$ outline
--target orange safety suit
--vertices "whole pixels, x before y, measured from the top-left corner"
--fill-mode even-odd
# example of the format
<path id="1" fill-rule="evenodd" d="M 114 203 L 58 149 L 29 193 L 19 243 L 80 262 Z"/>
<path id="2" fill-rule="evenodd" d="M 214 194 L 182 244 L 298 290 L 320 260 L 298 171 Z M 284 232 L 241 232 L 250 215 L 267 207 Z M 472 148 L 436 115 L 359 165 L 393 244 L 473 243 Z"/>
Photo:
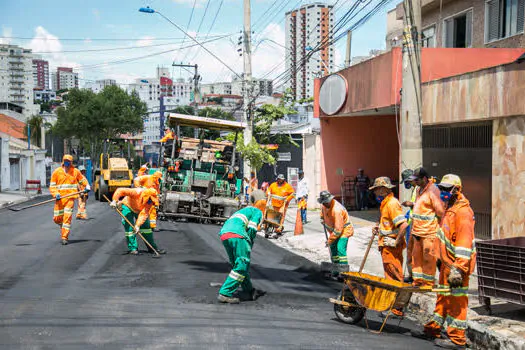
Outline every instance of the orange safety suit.
<path id="1" fill-rule="evenodd" d="M 113 195 L 112 200 L 119 202 L 122 197 L 123 199 L 121 203 L 131 209 L 135 214 L 139 214 L 134 227 L 139 227 L 143 225 L 149 218 L 150 212 L 155 205 L 158 205 L 158 199 L 156 195 L 151 197 L 153 200 L 153 204 L 148 204 L 144 197 L 142 193 L 147 194 L 151 192 L 144 192 L 149 189 L 141 188 L 118 188 Z"/>
<path id="2" fill-rule="evenodd" d="M 273 182 L 268 189 L 268 199 L 271 200 L 271 205 L 273 209 L 281 213 L 280 227 L 275 232 L 282 232 L 284 223 L 286 210 L 290 201 L 293 199 L 295 190 L 293 188 L 289 183 L 285 182 L 279 186 L 277 182 Z"/>
<path id="3" fill-rule="evenodd" d="M 142 167 L 138 170 L 137 177 L 139 177 L 145 175 L 146 175 L 147 171 L 148 173 L 148 168 L 146 167 Z"/>
<path id="4" fill-rule="evenodd" d="M 88 184 L 87 179 L 82 175 L 80 171 L 72 166 L 70 166 L 66 172 L 65 168 L 62 166 L 54 171 L 51 177 L 49 189 L 52 196 L 54 197 L 58 194 L 62 197 L 72 193 L 78 192 L 79 188 L 81 190 L 85 189 Z M 55 223 L 61 227 L 61 236 L 63 240 L 67 240 L 70 232 L 75 200 L 80 196 L 75 195 L 55 201 L 54 212 L 53 219 Z"/>
<path id="5" fill-rule="evenodd" d="M 168 140 L 172 140 L 176 137 L 174 137 L 174 134 L 171 130 L 166 133 L 165 133 L 164 137 L 159 140 L 160 143 L 164 143 L 168 141 Z"/>
<path id="6" fill-rule="evenodd" d="M 348 238 L 354 235 L 354 229 L 347 211 L 343 205 L 335 200 L 332 200 L 331 206 L 328 208 L 321 206 L 321 222 L 329 235 L 327 243 L 330 246 L 332 262 L 342 264 L 348 264 L 348 260 L 346 251 L 346 247 L 348 242 Z"/>
<path id="7" fill-rule="evenodd" d="M 412 274 L 415 286 L 434 286 L 436 269 L 435 246 L 434 242 L 437 234 L 440 229 L 438 217 L 442 217 L 444 212 L 444 204 L 440 197 L 440 191 L 434 183 L 429 182 L 426 187 L 419 190 L 412 212 L 412 221 L 411 236 L 413 237 L 412 258 Z"/>
<path id="8" fill-rule="evenodd" d="M 450 340 L 454 343 L 461 346 L 466 344 L 465 331 L 467 327 L 467 318 L 469 277 L 473 273 L 476 260 L 476 253 L 474 241 L 474 216 L 469 201 L 459 192 L 456 202 L 445 212 L 441 227 L 442 231 L 438 232 L 437 236 L 439 240 L 437 251 L 438 258 L 442 261 L 439 279 L 439 288 L 445 288 L 449 285 L 448 280 L 451 268 L 455 267 L 461 271 L 463 278 L 462 286 L 458 288 L 453 288 L 447 293 L 438 293 L 433 319 L 425 325 L 425 332 L 439 338 L 441 329 L 446 321 L 447 325 L 447 333 Z"/>
<path id="9" fill-rule="evenodd" d="M 157 194 L 160 194 L 160 187 L 159 180 L 162 175 L 160 172 L 157 172 L 153 175 L 147 175 L 139 176 L 134 179 L 134 186 L 137 188 L 150 188 L 156 190 Z M 157 218 L 157 210 L 155 206 L 150 212 L 149 221 L 150 219 L 150 226 L 153 230 L 156 228 Z"/>

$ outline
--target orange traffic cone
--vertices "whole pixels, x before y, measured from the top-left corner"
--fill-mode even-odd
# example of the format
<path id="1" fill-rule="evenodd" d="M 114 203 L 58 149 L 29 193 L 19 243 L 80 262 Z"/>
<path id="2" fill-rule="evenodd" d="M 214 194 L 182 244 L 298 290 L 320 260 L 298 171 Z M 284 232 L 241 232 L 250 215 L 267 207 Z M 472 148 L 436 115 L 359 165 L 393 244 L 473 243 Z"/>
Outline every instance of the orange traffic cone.
<path id="1" fill-rule="evenodd" d="M 299 208 L 298 207 L 297 211 L 295 227 L 294 232 L 294 236 L 300 235 L 304 234 L 303 225 L 301 216 L 301 212 Z"/>

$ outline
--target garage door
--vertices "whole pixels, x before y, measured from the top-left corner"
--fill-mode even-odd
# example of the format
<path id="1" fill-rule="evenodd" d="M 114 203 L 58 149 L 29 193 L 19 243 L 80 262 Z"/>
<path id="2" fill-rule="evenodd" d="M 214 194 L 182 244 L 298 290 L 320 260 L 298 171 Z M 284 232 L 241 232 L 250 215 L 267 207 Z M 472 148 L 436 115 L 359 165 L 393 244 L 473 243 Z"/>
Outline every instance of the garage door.
<path id="1" fill-rule="evenodd" d="M 492 122 L 478 124 L 460 124 L 423 127 L 423 164 L 430 174 L 439 178 L 446 174 L 451 173 L 457 174 L 462 178 L 464 193 L 471 203 L 476 219 L 475 234 L 478 239 L 491 239 L 491 203 L 492 169 Z"/>

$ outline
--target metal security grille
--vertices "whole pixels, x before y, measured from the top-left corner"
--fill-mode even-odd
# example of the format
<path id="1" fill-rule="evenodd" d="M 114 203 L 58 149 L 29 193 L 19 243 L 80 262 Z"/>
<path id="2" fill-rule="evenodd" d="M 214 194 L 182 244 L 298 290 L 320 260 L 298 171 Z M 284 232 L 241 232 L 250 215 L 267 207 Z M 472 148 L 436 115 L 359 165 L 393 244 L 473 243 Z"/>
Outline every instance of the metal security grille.
<path id="1" fill-rule="evenodd" d="M 435 126 L 423 127 L 423 164 L 430 174 L 439 178 L 446 174 L 451 173 L 457 174 L 462 178 L 464 193 L 470 201 L 475 214 L 476 222 L 475 230 L 476 238 L 481 239 L 491 239 L 491 207 L 492 163 L 492 122 L 488 123 L 457 125 Z"/>

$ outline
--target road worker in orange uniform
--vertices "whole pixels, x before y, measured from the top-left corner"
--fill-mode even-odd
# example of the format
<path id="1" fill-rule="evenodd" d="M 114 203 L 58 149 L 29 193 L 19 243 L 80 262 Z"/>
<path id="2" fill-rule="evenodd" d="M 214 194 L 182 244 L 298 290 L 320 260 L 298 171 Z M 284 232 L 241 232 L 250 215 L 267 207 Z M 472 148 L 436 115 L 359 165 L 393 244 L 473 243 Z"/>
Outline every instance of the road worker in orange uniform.
<path id="1" fill-rule="evenodd" d="M 332 262 L 335 264 L 348 265 L 347 250 L 348 238 L 354 235 L 354 229 L 347 211 L 343 205 L 335 200 L 333 195 L 327 191 L 322 191 L 318 199 L 318 203 L 322 204 L 320 217 L 322 225 L 323 225 L 329 235 L 328 239 L 325 245 L 330 248 Z M 337 278 L 338 274 L 337 272 L 332 272 L 333 278 Z"/>
<path id="2" fill-rule="evenodd" d="M 413 240 L 412 245 L 412 273 L 414 286 L 434 286 L 436 269 L 435 246 L 435 240 L 440 229 L 439 222 L 444 213 L 444 206 L 443 202 L 440 198 L 440 192 L 436 185 L 430 179 L 430 177 L 424 168 L 418 168 L 414 170 L 414 174 L 409 177 L 408 181 L 414 181 L 419 188 L 416 197 L 416 201 L 412 210 L 412 222 L 411 235 Z"/>
<path id="3" fill-rule="evenodd" d="M 168 128 L 166 128 L 164 137 L 159 140 L 160 143 L 165 143 L 170 140 L 173 140 L 175 137 L 174 133 Z"/>
<path id="4" fill-rule="evenodd" d="M 438 293 L 433 319 L 425 325 L 423 332 L 413 332 L 413 335 L 427 338 L 434 338 L 435 345 L 445 348 L 454 349 L 464 349 L 466 344 L 466 337 L 468 298 L 467 293 L 469 285 L 469 277 L 474 271 L 476 256 L 474 240 L 474 227 L 475 223 L 473 211 L 468 200 L 462 193 L 462 185 L 460 177 L 451 173 L 444 176 L 438 186 L 441 192 L 440 196 L 447 206 L 441 225 L 442 230 L 438 234 L 438 242 L 437 258 L 441 261 L 439 281 L 439 288 L 445 288 L 450 287 L 450 292 L 442 292 Z M 441 330 L 446 322 L 447 326 L 446 331 L 448 339 L 441 338 Z"/>
<path id="5" fill-rule="evenodd" d="M 380 177 L 375 179 L 373 186 L 369 188 L 375 195 L 377 200 L 380 204 L 380 221 L 379 226 L 374 228 L 374 232 L 379 233 L 378 245 L 381 255 L 383 263 L 385 278 L 388 279 L 403 282 L 403 251 L 406 247 L 405 236 L 405 232 L 408 226 L 406 218 L 398 199 L 394 197 L 392 190 L 395 186 L 391 182 L 390 178 L 386 177 Z M 401 317 L 404 315 L 402 309 L 392 309 L 394 316 Z"/>
<path id="6" fill-rule="evenodd" d="M 144 163 L 146 164 L 142 165 L 138 171 L 137 176 L 138 177 L 145 175 L 147 175 L 149 171 L 148 164 L 149 163 Z"/>
<path id="7" fill-rule="evenodd" d="M 73 193 L 78 192 L 79 189 L 87 193 L 91 190 L 86 178 L 82 175 L 80 171 L 73 166 L 73 156 L 66 154 L 63 158 L 62 166 L 54 171 L 51 177 L 49 190 L 51 194 L 56 200 L 54 208 L 54 214 L 53 219 L 56 224 L 60 226 L 61 232 L 62 245 L 67 245 L 70 231 L 75 201 L 78 197 L 78 195 L 62 198 L 67 195 Z"/>
<path id="8" fill-rule="evenodd" d="M 165 254 L 167 251 L 158 248 L 155 242 L 149 220 L 150 212 L 154 206 L 159 204 L 156 189 L 134 188 L 118 188 L 113 195 L 110 206 L 114 208 L 120 207 L 122 214 L 135 226 L 131 226 L 124 220 L 122 220 L 126 235 L 129 254 L 134 255 L 138 255 L 138 245 L 136 235 L 139 231 L 147 241 L 157 250 L 159 254 Z M 148 246 L 148 252 L 153 253 L 153 252 Z"/>
<path id="9" fill-rule="evenodd" d="M 159 196 L 160 192 L 160 180 L 163 175 L 161 171 L 157 171 L 152 175 L 147 175 L 139 176 L 134 179 L 134 184 L 135 188 L 147 188 L 154 189 Z M 154 206 L 151 211 L 149 216 L 150 224 L 151 229 L 155 231 L 157 226 L 157 210 Z"/>
<path id="10" fill-rule="evenodd" d="M 78 202 L 78 210 L 76 215 L 76 219 L 81 220 L 87 220 L 87 215 L 86 206 L 88 198 L 88 193 L 83 193 L 79 195 Z M 78 169 L 85 178 L 86 171 L 85 167 L 81 164 L 78 168 Z"/>
<path id="11" fill-rule="evenodd" d="M 277 238 L 278 236 L 282 234 L 284 228 L 283 224 L 285 219 L 286 210 L 290 202 L 294 197 L 294 189 L 290 184 L 286 182 L 283 174 L 279 174 L 276 182 L 272 183 L 268 189 L 268 196 L 271 196 L 271 205 L 275 211 L 278 211 L 281 215 L 280 226 L 275 230 L 275 234 L 273 238 Z"/>

